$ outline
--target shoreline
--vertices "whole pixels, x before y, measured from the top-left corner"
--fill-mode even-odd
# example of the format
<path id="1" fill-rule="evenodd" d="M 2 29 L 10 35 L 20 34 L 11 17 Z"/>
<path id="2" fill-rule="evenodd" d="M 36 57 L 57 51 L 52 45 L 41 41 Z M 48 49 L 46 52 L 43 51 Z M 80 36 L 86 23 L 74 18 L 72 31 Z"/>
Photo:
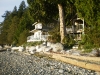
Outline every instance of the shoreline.
<path id="1" fill-rule="evenodd" d="M 32 55 L 27 55 L 21 52 L 17 52 L 3 51 L 5 52 L 0 52 L 0 75 L 9 75 L 7 74 L 14 75 L 61 75 L 59 74 L 68 75 L 83 75 L 81 74 L 86 75 L 86 74 L 93 75 L 97 75 L 97 72 L 93 71 L 94 70 L 89 70 L 73 65 L 59 61 L 58 61 L 54 59 L 52 59 L 54 60 L 43 57 L 39 57 Z"/>

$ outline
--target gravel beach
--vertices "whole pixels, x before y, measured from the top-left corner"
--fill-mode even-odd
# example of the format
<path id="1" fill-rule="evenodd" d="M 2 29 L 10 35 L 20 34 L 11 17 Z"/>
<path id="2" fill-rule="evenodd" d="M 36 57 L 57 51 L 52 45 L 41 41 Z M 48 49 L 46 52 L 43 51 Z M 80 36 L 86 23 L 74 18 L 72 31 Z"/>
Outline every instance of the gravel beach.
<path id="1" fill-rule="evenodd" d="M 0 75 L 96 75 L 98 74 L 94 71 L 84 69 L 73 65 L 67 64 L 63 62 L 54 60 L 54 59 L 42 58 L 32 55 L 27 55 L 21 52 L 17 52 L 3 51 L 4 52 L 0 52 Z"/>

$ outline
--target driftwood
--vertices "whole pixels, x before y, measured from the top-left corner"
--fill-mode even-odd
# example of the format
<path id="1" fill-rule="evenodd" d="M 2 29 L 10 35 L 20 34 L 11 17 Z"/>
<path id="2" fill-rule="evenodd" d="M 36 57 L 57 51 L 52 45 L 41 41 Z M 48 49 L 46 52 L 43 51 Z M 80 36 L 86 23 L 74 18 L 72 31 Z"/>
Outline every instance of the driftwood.
<path id="1" fill-rule="evenodd" d="M 52 55 L 51 56 L 51 57 L 57 60 L 60 60 L 66 63 L 67 63 L 78 66 L 83 68 L 92 70 L 100 72 L 100 64 L 92 63 L 93 62 L 88 62 L 85 60 L 96 62 L 100 62 L 100 58 L 98 57 L 92 57 L 80 56 L 76 56 L 63 54 L 59 54 L 46 52 L 46 54 Z"/>

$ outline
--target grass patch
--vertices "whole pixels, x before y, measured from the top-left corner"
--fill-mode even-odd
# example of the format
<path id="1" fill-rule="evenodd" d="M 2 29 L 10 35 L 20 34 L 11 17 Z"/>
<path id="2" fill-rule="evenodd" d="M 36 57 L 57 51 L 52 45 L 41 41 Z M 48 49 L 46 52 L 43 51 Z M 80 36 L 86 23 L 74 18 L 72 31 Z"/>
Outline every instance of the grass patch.
<path id="1" fill-rule="evenodd" d="M 23 45 L 25 46 L 34 46 L 39 45 L 43 43 L 43 41 L 38 41 L 40 42 L 28 42 Z"/>
<path id="2" fill-rule="evenodd" d="M 82 52 L 86 53 L 90 53 L 92 50 L 93 49 L 86 49 Z"/>

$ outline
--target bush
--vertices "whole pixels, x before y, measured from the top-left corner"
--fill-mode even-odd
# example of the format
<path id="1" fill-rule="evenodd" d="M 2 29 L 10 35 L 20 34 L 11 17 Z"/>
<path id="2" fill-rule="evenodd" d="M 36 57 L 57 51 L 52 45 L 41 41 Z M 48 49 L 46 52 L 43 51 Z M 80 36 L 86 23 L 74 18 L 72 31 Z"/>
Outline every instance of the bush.
<path id="1" fill-rule="evenodd" d="M 52 33 L 54 34 L 50 34 L 52 35 L 48 37 L 48 41 L 49 41 L 53 43 L 61 42 L 60 41 L 60 34 L 58 33 L 59 34 L 56 33 Z"/>
<path id="2" fill-rule="evenodd" d="M 49 30 L 49 34 L 52 35 L 48 37 L 48 41 L 54 43 L 60 42 L 60 31 L 59 33 L 60 29 L 59 31 L 59 25 L 55 25 L 55 26 L 50 32 Z"/>
<path id="3" fill-rule="evenodd" d="M 93 48 L 96 48 L 97 47 L 92 40 L 92 36 L 91 38 L 90 36 L 86 34 L 82 36 L 82 39 L 80 43 L 79 41 L 79 45 L 83 47 L 81 48 L 84 48 L 84 52 L 91 52 Z"/>
<path id="4" fill-rule="evenodd" d="M 98 25 L 94 25 L 89 28 L 86 28 L 85 30 L 85 34 L 82 38 L 82 42 L 81 40 L 80 45 L 83 45 L 83 47 L 85 50 L 86 51 L 91 51 L 91 49 L 95 48 L 99 48 L 100 46 L 100 26 Z"/>
<path id="5" fill-rule="evenodd" d="M 44 42 L 41 41 L 37 42 L 28 42 L 23 45 L 25 46 L 34 46 L 39 45 L 43 43 Z"/>
<path id="6" fill-rule="evenodd" d="M 64 47 L 68 47 L 68 48 L 72 47 L 75 43 L 74 39 L 69 35 L 68 35 L 66 36 L 65 36 L 63 40 L 64 44 Z"/>

